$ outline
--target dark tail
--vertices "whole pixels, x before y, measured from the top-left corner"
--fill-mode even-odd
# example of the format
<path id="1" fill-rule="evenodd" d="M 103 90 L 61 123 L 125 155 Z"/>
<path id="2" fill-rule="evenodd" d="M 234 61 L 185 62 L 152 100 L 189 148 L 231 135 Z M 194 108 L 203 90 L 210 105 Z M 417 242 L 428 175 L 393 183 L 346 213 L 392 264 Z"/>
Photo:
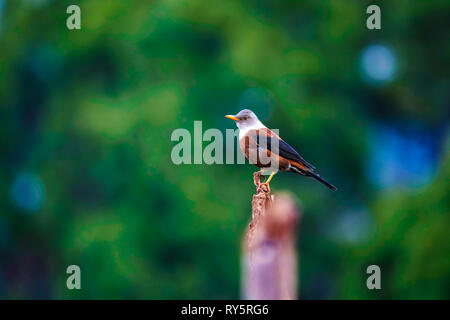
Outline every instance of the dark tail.
<path id="1" fill-rule="evenodd" d="M 318 174 L 311 171 L 306 171 L 301 169 L 294 165 L 293 164 L 290 168 L 290 172 L 291 171 L 298 173 L 302 175 L 311 177 L 315 179 L 323 184 L 332 190 L 335 191 L 338 189 L 333 185 L 328 182 L 319 175 Z"/>
<path id="2" fill-rule="evenodd" d="M 338 189 L 333 185 L 328 182 L 317 174 L 316 173 L 308 172 L 308 176 L 312 177 L 313 178 L 320 182 L 332 190 L 335 191 Z"/>

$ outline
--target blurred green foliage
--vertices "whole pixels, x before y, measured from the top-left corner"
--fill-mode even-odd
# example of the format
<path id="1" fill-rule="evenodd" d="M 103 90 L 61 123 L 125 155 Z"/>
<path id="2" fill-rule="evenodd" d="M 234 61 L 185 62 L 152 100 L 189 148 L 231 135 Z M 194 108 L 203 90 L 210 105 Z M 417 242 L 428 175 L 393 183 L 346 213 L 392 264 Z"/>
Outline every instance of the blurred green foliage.
<path id="1" fill-rule="evenodd" d="M 189 1 L 95 0 L 75 1 L 82 9 L 82 30 L 69 31 L 66 27 L 66 8 L 74 1 L 0 0 L 0 195 L 0 298 L 222 299 L 240 298 L 240 242 L 250 215 L 253 167 L 249 165 L 174 165 L 169 157 L 174 144 L 169 138 L 175 128 L 193 129 L 193 120 L 203 120 L 203 128 L 234 128 L 234 124 L 222 117 L 248 106 L 271 128 L 280 128 L 280 135 L 318 168 L 320 173 L 340 189 L 333 193 L 312 180 L 288 174 L 278 174 L 271 184 L 273 191 L 288 189 L 296 194 L 304 210 L 299 233 L 301 298 L 336 298 L 340 299 L 379 298 L 450 298 L 449 211 L 448 179 L 450 175 L 448 137 L 450 31 L 448 1 L 382 1 L 382 30 L 367 31 L 365 9 L 372 1 L 238 1 Z M 428 183 L 416 188 L 378 187 L 368 178 L 371 128 L 378 123 L 415 123 L 440 132 L 433 173 Z M 395 78 L 385 84 L 365 82 L 360 60 L 364 47 L 380 43 L 392 49 L 397 59 Z M 28 209 L 20 207 L 21 183 L 14 199 L 14 182 L 22 172 L 31 172 L 45 187 Z M 336 228 L 348 210 L 364 212 L 364 220 L 350 227 L 364 231 L 352 242 Z M 66 290 L 66 269 L 70 263 L 82 267 L 82 291 Z M 366 267 L 371 264 L 381 265 L 382 291 L 369 291 L 366 287 Z"/>

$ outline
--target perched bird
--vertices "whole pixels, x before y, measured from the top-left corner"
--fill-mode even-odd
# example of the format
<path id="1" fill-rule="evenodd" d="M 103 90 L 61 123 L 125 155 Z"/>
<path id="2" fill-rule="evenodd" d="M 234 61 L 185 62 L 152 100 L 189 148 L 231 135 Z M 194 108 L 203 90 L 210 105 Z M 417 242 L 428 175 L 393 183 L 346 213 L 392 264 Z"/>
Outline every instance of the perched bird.
<path id="1" fill-rule="evenodd" d="M 338 189 L 314 172 L 315 167 L 302 158 L 293 148 L 272 131 L 262 124 L 255 114 L 251 110 L 245 109 L 234 115 L 226 115 L 225 117 L 235 121 L 239 131 L 239 141 L 241 150 L 247 159 L 253 164 L 263 169 L 257 173 L 270 176 L 263 184 L 268 186 L 272 178 L 279 170 L 287 172 L 292 172 L 315 179 L 334 191 Z M 268 158 L 277 161 L 267 161 Z"/>

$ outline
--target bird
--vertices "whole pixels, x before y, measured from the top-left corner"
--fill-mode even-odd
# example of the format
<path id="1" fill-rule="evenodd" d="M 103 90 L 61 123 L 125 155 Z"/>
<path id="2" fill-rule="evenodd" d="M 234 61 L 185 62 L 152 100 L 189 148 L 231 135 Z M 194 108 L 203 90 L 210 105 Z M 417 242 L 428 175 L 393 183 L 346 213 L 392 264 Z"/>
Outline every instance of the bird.
<path id="1" fill-rule="evenodd" d="M 254 174 L 270 175 L 268 179 L 262 183 L 268 187 L 270 182 L 275 174 L 279 171 L 290 172 L 313 178 L 335 192 L 338 189 L 319 175 L 315 170 L 316 168 L 300 156 L 298 152 L 282 139 L 274 132 L 265 126 L 258 118 L 252 110 L 245 109 L 234 115 L 226 115 L 225 117 L 234 121 L 239 129 L 239 144 L 242 152 L 249 161 L 261 169 Z M 267 161 L 268 158 L 276 161 Z"/>

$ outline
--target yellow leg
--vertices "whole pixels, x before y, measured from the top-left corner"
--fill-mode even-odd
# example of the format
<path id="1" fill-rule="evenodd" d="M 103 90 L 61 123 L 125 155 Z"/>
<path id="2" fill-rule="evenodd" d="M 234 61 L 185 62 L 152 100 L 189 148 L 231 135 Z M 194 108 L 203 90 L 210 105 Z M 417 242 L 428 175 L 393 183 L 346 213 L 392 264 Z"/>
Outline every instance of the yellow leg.
<path id="1" fill-rule="evenodd" d="M 273 177 L 276 173 L 276 171 L 274 172 L 272 172 L 267 180 L 268 181 L 266 181 L 262 184 L 269 185 L 270 182 Z"/>

